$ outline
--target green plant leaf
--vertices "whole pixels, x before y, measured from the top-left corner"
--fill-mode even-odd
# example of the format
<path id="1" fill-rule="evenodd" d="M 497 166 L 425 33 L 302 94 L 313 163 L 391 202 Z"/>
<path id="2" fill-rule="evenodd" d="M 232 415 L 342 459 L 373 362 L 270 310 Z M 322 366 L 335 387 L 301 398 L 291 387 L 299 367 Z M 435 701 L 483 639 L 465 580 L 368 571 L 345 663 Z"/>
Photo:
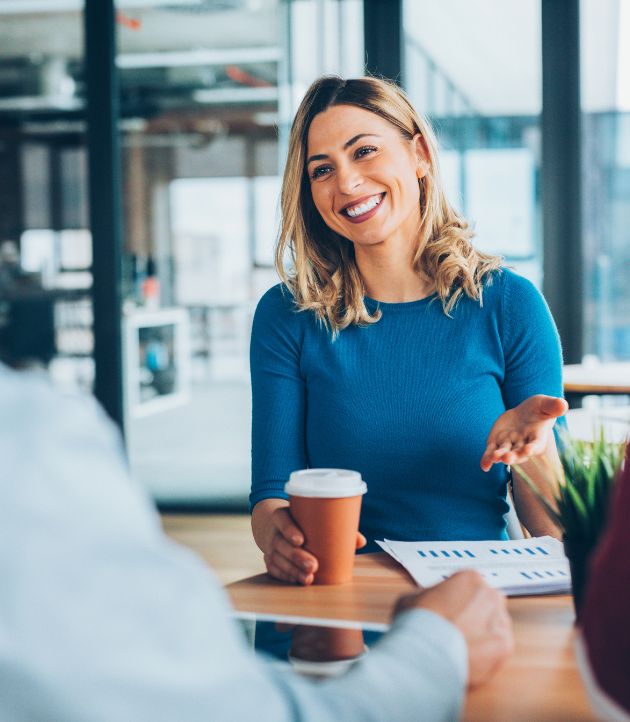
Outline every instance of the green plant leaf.
<path id="1" fill-rule="evenodd" d="M 548 485 L 552 495 L 551 500 L 546 498 L 539 487 L 521 466 L 515 465 L 514 469 L 532 491 L 546 514 L 563 532 L 566 537 L 597 540 L 606 521 L 610 496 L 625 456 L 625 444 L 607 441 L 603 426 L 592 442 L 574 439 L 566 432 L 559 433 L 559 450 L 561 469 L 557 472 L 547 458 L 534 459 L 541 476 Z"/>

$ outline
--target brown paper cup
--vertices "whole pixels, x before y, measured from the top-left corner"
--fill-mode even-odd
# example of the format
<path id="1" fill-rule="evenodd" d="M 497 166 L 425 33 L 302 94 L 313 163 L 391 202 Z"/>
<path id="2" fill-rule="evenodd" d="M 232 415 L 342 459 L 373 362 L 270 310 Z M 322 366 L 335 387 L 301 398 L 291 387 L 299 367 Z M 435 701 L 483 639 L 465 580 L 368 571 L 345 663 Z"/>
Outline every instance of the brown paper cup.
<path id="1" fill-rule="evenodd" d="M 314 578 L 314 584 L 340 584 L 351 580 L 354 562 L 362 495 L 339 498 L 320 498 L 290 495 L 290 512 L 305 536 L 304 548 L 317 558 L 319 565 Z"/>

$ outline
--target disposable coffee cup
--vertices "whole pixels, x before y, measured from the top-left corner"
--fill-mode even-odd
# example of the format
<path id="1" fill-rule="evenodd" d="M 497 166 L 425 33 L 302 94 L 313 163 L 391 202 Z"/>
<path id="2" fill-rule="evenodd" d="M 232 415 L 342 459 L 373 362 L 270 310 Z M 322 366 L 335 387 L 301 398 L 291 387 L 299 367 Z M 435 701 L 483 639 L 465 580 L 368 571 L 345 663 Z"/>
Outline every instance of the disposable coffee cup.
<path id="1" fill-rule="evenodd" d="M 368 489 L 359 472 L 340 469 L 308 469 L 293 472 L 284 488 L 289 497 L 291 514 L 305 536 L 304 548 L 318 559 L 319 566 L 314 578 L 314 584 L 338 584 L 350 581 L 352 577 L 362 497 Z"/>

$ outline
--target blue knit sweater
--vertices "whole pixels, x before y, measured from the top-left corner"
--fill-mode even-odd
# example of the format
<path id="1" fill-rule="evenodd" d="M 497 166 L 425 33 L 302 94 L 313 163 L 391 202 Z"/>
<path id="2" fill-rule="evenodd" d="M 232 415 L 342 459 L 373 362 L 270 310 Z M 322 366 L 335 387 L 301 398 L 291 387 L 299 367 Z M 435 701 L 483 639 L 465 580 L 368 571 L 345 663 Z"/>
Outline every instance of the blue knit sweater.
<path id="1" fill-rule="evenodd" d="M 345 328 L 334 341 L 312 312 L 297 312 L 291 293 L 281 284 L 270 289 L 259 302 L 255 315 L 251 343 L 251 368 L 253 401 L 251 506 L 268 497 L 284 497 L 283 486 L 292 470 L 309 467 L 339 467 L 360 471 L 369 489 L 363 500 L 360 528 L 370 541 L 367 550 L 375 550 L 374 539 L 415 540 L 504 539 L 508 470 L 500 463 L 484 474 L 479 465 L 489 431 L 500 414 L 536 393 L 562 396 L 561 351 L 557 332 L 544 298 L 529 281 L 504 268 L 485 285 L 482 305 L 464 296 L 448 318 L 437 296 L 406 303 L 379 303 L 366 297 L 368 310 L 382 309 L 382 318 L 371 326 Z"/>

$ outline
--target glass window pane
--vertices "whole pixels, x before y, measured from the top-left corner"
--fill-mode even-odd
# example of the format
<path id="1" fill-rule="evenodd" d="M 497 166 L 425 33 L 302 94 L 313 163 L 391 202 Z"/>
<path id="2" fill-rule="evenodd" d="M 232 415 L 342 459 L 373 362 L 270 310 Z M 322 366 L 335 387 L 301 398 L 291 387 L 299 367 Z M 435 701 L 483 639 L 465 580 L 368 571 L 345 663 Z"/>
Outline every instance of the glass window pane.
<path id="1" fill-rule="evenodd" d="M 250 479 L 250 398 L 248 353 L 253 310 L 262 294 L 278 280 L 273 265 L 273 250 L 278 231 L 280 176 L 288 123 L 307 84 L 322 72 L 362 73 L 361 0 L 263 0 L 235 3 L 202 3 L 190 1 L 133 8 L 120 2 L 124 22 L 118 24 L 124 212 L 125 309 L 127 441 L 133 473 L 162 504 L 200 504 L 246 508 Z"/>
<path id="2" fill-rule="evenodd" d="M 94 376 L 91 293 L 91 235 L 88 229 L 88 205 L 84 102 L 83 39 L 83 1 L 70 3 L 23 3 L 5 3 L 0 8 L 0 272 L 4 284 L 12 287 L 14 321 L 8 321 L 12 341 L 25 361 L 49 361 L 53 379 L 68 386 L 91 389 Z M 30 304 L 19 290 L 27 287 L 36 297 L 38 302 Z"/>
<path id="3" fill-rule="evenodd" d="M 274 254 L 275 244 L 278 236 L 280 221 L 280 206 L 279 202 L 281 182 L 281 176 L 261 176 L 254 179 L 255 229 L 255 263 L 260 266 L 272 266 L 274 262 Z"/>
<path id="4" fill-rule="evenodd" d="M 541 93 L 540 35 L 540 3 L 533 0 L 424 0 L 403 2 L 405 87 L 418 111 L 430 117 L 442 147 L 441 166 L 450 200 L 474 225 L 476 232 L 475 244 L 482 250 L 505 256 L 508 263 L 540 286 L 542 281 L 540 242 L 539 163 Z"/>
<path id="5" fill-rule="evenodd" d="M 585 318 L 585 352 L 606 360 L 630 360 L 630 208 L 628 201 L 630 194 L 630 80 L 630 2 L 626 0 L 581 0 L 581 29 L 583 172 Z"/>

